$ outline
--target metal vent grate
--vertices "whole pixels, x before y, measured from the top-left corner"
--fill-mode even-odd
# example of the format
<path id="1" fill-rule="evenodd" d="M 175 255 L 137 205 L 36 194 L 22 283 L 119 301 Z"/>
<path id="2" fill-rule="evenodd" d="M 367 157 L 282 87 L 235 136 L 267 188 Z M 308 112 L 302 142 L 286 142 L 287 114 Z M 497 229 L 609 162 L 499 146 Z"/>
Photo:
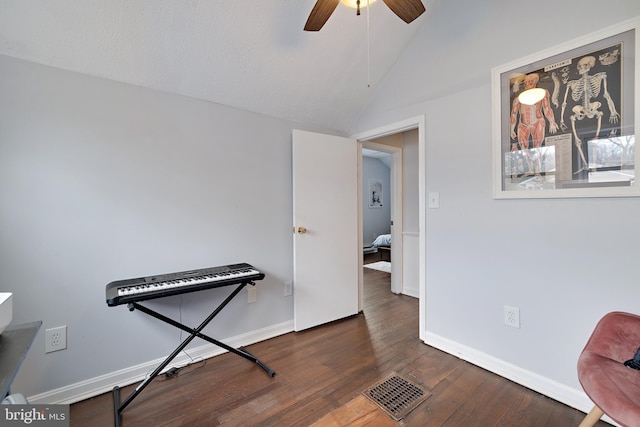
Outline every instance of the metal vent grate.
<path id="1" fill-rule="evenodd" d="M 392 374 L 391 376 L 365 391 L 364 394 L 394 419 L 398 421 L 403 418 L 431 395 L 419 386 L 396 374 Z"/>

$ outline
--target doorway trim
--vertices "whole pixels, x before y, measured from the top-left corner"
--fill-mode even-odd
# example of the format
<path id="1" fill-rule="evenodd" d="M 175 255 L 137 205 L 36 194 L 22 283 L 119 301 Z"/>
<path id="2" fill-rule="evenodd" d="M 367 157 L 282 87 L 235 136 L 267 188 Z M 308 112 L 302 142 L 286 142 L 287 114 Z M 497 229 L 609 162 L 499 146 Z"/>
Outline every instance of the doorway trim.
<path id="1" fill-rule="evenodd" d="M 361 155 L 362 142 L 414 129 L 418 129 L 418 149 L 419 153 L 418 172 L 418 180 L 419 228 L 418 232 L 419 250 L 419 338 L 424 342 L 426 338 L 426 197 L 425 193 L 426 181 L 426 159 L 425 116 L 421 115 L 373 129 L 356 134 L 350 137 L 359 142 L 358 181 L 362 175 L 361 166 Z M 363 247 L 362 224 L 362 214 L 360 210 L 358 225 L 359 247 Z M 362 302 L 362 275 L 361 270 L 359 276 L 359 288 L 360 298 Z M 362 269 L 362 257 L 360 257 L 360 270 Z M 361 210 L 361 201 L 359 205 Z M 359 193 L 361 198 L 361 190 Z"/>

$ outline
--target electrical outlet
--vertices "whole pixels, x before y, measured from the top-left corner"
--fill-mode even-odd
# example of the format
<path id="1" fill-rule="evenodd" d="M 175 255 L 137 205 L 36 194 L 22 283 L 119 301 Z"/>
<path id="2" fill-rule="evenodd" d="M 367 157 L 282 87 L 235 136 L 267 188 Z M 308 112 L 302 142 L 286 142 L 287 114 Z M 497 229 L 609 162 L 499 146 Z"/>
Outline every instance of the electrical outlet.
<path id="1" fill-rule="evenodd" d="M 285 281 L 283 285 L 284 289 L 284 296 L 288 296 L 292 295 L 292 287 L 293 285 L 291 281 L 287 281 L 286 283 Z"/>
<path id="2" fill-rule="evenodd" d="M 520 328 L 520 323 L 519 308 L 507 306 L 504 306 L 504 321 L 505 325 L 512 326 L 510 327 Z"/>
<path id="3" fill-rule="evenodd" d="M 247 288 L 248 294 L 248 303 L 255 303 L 257 300 L 257 289 L 255 286 L 251 285 Z"/>
<path id="4" fill-rule="evenodd" d="M 45 353 L 49 353 L 57 351 L 67 349 L 67 326 L 62 326 L 60 327 L 52 328 L 45 330 Z"/>

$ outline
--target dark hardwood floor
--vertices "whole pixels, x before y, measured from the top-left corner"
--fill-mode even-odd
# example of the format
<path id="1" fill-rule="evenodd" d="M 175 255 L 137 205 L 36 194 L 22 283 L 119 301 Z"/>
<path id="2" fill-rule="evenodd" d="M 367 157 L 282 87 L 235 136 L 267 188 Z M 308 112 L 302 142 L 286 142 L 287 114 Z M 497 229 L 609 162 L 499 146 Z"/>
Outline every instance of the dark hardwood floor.
<path id="1" fill-rule="evenodd" d="M 359 315 L 299 333 L 291 333 L 249 346 L 248 349 L 277 373 L 273 379 L 251 362 L 228 353 L 185 368 L 172 378 L 158 377 L 123 411 L 122 426 L 310 426 L 337 426 L 341 425 L 394 426 L 578 426 L 585 414 L 424 344 L 418 339 L 418 301 L 414 298 L 390 293 L 390 274 L 365 268 L 364 311 Z M 395 422 L 381 410 L 375 409 L 366 416 L 361 414 L 362 392 L 395 371 L 433 394 L 400 422 Z M 71 405 L 71 427 L 113 426 L 113 404 L 111 392 Z M 122 389 L 123 399 L 131 393 L 134 385 Z M 351 412 L 350 418 L 343 415 L 344 411 Z M 610 426 L 601 421 L 596 426 Z"/>

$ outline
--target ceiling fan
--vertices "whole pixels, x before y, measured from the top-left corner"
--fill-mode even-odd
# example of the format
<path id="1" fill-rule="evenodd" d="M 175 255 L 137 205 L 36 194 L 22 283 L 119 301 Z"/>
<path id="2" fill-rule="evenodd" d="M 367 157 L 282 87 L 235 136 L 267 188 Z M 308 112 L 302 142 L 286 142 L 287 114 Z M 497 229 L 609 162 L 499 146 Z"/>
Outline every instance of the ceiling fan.
<path id="1" fill-rule="evenodd" d="M 327 21 L 334 11 L 340 2 L 340 0 L 318 0 L 311 12 L 304 28 L 305 31 L 319 31 Z M 425 12 L 425 7 L 420 0 L 383 0 L 386 5 L 400 18 L 407 23 L 410 23 Z M 357 0 L 357 14 L 360 15 L 360 3 L 364 2 L 366 6 L 367 0 Z"/>

